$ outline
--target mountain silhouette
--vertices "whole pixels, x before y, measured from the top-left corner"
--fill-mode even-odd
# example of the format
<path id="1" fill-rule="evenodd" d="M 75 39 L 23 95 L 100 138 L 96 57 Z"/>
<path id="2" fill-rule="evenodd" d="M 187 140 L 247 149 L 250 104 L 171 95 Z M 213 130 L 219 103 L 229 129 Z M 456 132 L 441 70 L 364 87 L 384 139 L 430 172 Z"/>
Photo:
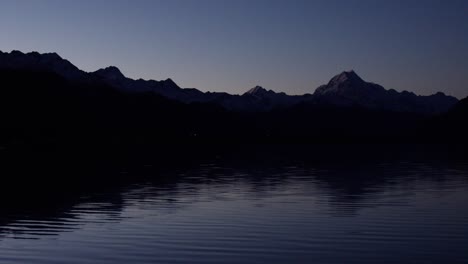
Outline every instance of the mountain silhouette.
<path id="1" fill-rule="evenodd" d="M 418 96 L 413 93 L 405 91 L 400 93 L 394 90 L 388 90 L 377 84 L 366 82 L 362 79 L 353 71 L 344 72 L 332 78 L 328 84 L 320 86 L 313 95 L 316 102 L 341 106 L 358 106 L 373 109 L 394 111 L 401 112 L 410 112 L 432 114 L 436 114 L 443 113 L 447 111 L 456 104 L 458 100 L 454 97 L 448 96 L 440 92 L 434 95 L 428 96 Z"/>
<path id="2" fill-rule="evenodd" d="M 151 151 L 161 144 L 203 144 L 277 143 L 400 142 L 431 142 L 463 139 L 462 134 L 452 138 L 449 132 L 458 131 L 466 118 L 466 99 L 457 103 L 457 99 L 440 93 L 430 96 L 418 96 L 408 92 L 399 93 L 365 81 L 352 71 L 339 74 L 327 84 L 318 88 L 313 94 L 291 96 L 281 92 L 276 92 L 257 86 L 241 95 L 235 95 L 219 92 L 202 92 L 196 89 L 181 88 L 171 79 L 159 81 L 127 78 L 117 67 L 111 67 L 88 73 L 80 70 L 56 54 L 47 54 L 12 52 L 0 54 L 0 120 L 0 149 L 22 149 L 29 148 L 79 153 L 92 152 L 89 156 L 109 155 L 109 151 L 118 153 L 123 150 L 140 152 L 144 149 Z"/>
<path id="3" fill-rule="evenodd" d="M 8 53 L 0 52 L 0 68 L 7 69 L 23 69 L 54 72 L 68 80 L 87 82 L 99 82 L 112 87 L 119 91 L 129 93 L 145 93 L 149 92 L 163 96 L 167 98 L 185 103 L 207 103 L 219 105 L 230 111 L 241 111 L 248 112 L 269 111 L 276 108 L 285 108 L 300 104 L 331 105 L 338 107 L 361 107 L 376 110 L 386 110 L 390 111 L 429 114 L 437 114 L 446 112 L 457 103 L 457 99 L 439 92 L 430 96 L 420 96 L 405 91 L 400 93 L 394 90 L 387 90 L 379 85 L 365 81 L 353 71 L 345 71 L 332 78 L 328 84 L 318 87 L 313 94 L 300 95 L 294 96 L 283 93 L 277 93 L 259 86 L 252 88 L 242 95 L 233 95 L 225 93 L 211 92 L 202 92 L 196 89 L 184 89 L 180 87 L 171 79 L 160 81 L 126 78 L 117 67 L 112 66 L 90 73 L 86 73 L 80 70 L 72 64 L 55 53 L 41 54 L 34 52 L 26 54 L 18 51 Z"/>
<path id="4" fill-rule="evenodd" d="M 13 51 L 10 53 L 4 53 L 0 51 L 0 68 L 3 69 L 29 70 L 53 72 L 69 80 L 85 80 L 87 74 L 79 69 L 69 61 L 62 58 L 56 53 L 49 53 L 41 54 L 37 52 L 25 53 L 18 51 Z"/>

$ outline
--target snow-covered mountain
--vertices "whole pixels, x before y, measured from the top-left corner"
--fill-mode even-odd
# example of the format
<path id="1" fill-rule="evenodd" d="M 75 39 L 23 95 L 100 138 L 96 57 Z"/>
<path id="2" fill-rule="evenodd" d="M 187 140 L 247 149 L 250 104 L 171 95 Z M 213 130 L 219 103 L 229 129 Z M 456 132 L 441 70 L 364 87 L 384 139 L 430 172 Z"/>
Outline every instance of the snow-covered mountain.
<path id="1" fill-rule="evenodd" d="M 399 92 L 392 89 L 388 90 L 377 84 L 366 82 L 353 71 L 342 72 L 331 79 L 328 84 L 318 87 L 313 94 L 299 95 L 288 95 L 283 92 L 279 93 L 257 86 L 240 95 L 235 95 L 219 92 L 202 92 L 193 88 L 181 88 L 171 79 L 159 81 L 127 78 L 118 68 L 112 66 L 89 73 L 82 71 L 72 64 L 55 53 L 40 54 L 36 52 L 26 53 L 15 51 L 4 53 L 0 51 L 0 69 L 44 71 L 53 72 L 70 81 L 91 82 L 91 83 L 100 82 L 112 87 L 120 92 L 129 93 L 154 93 L 170 99 L 186 103 L 207 103 L 220 105 L 228 110 L 254 112 L 285 108 L 301 104 L 316 105 L 320 106 L 324 105 L 338 107 L 359 107 L 377 110 L 431 114 L 446 112 L 457 103 L 457 99 L 440 92 L 430 96 L 419 96 L 407 91 Z"/>
<path id="2" fill-rule="evenodd" d="M 382 110 L 387 110 L 401 112 L 434 113 L 441 113 L 447 111 L 456 104 L 458 100 L 454 97 L 448 96 L 440 92 L 429 96 L 419 96 L 411 92 L 404 91 L 398 92 L 392 89 L 388 90 L 377 84 L 367 82 L 362 79 L 353 71 L 347 71 L 337 75 L 330 80 L 328 84 L 320 86 L 313 95 L 313 99 L 316 103 L 327 104 L 342 106 L 356 106 L 373 109 Z"/>

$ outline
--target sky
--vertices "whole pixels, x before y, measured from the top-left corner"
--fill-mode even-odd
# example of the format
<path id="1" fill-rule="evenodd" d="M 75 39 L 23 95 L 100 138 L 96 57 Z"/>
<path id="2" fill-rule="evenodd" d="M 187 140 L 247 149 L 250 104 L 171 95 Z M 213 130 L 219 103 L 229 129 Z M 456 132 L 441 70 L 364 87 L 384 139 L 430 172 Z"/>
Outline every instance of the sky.
<path id="1" fill-rule="evenodd" d="M 257 85 L 279 92 L 294 94 L 312 93 L 319 85 L 327 83 L 333 76 L 343 71 L 353 69 L 364 79 L 399 91 L 406 90 L 425 95 L 439 91 L 462 98 L 468 96 L 468 0 L 462 0 L 279 0 L 28 0 L 0 0 L 0 50 L 6 52 L 11 50 L 49 52 L 55 52 L 85 71 L 92 71 L 112 65 L 119 67 L 127 77 L 159 80 L 171 78 L 182 87 L 197 88 L 203 91 L 223 91 L 238 95 Z"/>

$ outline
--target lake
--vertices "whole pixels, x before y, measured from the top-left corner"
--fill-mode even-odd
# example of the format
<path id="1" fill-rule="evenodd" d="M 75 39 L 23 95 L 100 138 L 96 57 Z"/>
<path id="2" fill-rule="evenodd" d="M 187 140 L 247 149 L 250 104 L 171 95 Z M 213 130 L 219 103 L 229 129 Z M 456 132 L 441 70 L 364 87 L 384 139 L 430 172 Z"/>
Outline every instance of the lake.
<path id="1" fill-rule="evenodd" d="M 71 198 L 55 203 L 24 208 L 9 206 L 0 213 L 0 263 L 262 263 L 468 263 L 468 163 L 460 159 L 422 157 L 418 155 L 396 157 L 389 155 L 360 159 L 342 154 L 336 160 L 329 156 L 324 160 L 304 154 L 294 155 L 262 153 L 243 155 L 218 155 L 203 158 L 186 166 L 174 166 L 159 170 L 157 161 L 141 164 L 142 170 L 121 169 L 119 173 L 129 178 L 143 170 L 152 177 L 142 177 L 119 185 L 76 194 Z"/>

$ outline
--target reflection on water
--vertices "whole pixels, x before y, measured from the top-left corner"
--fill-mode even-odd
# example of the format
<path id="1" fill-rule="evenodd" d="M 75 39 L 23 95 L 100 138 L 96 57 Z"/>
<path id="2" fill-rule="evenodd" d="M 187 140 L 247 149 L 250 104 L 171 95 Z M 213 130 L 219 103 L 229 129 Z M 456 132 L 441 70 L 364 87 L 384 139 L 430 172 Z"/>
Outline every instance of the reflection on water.
<path id="1" fill-rule="evenodd" d="M 138 181 L 100 191 L 83 193 L 56 206 L 9 210 L 4 210 L 0 217 L 0 263 L 286 263 L 468 263 L 468 164 L 461 162 L 450 162 L 386 160 L 367 162 L 345 161 L 341 162 L 333 161 L 309 163 L 299 159 L 272 159 L 261 164 L 257 162 L 227 161 L 217 157 L 195 166 L 158 171 L 153 180 Z"/>

